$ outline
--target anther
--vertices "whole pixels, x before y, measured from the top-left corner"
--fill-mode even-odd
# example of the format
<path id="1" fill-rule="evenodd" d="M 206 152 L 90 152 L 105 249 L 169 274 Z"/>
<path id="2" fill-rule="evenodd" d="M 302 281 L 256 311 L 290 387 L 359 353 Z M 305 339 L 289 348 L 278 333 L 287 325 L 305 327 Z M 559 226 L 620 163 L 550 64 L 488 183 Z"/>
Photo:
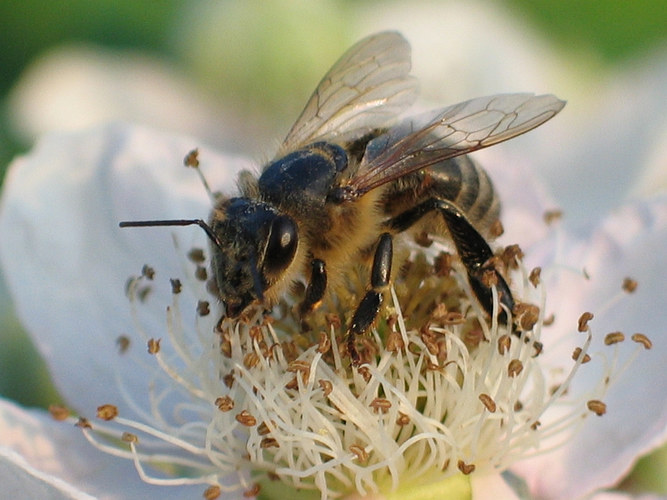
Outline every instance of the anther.
<path id="1" fill-rule="evenodd" d="M 155 276 L 155 270 L 150 266 L 146 264 L 142 267 L 141 275 L 149 280 L 153 280 Z"/>
<path id="2" fill-rule="evenodd" d="M 257 423 L 257 419 L 246 410 L 244 410 L 235 416 L 236 420 L 243 425 L 249 427 L 255 426 Z"/>
<path id="3" fill-rule="evenodd" d="M 544 346 L 542 342 L 538 341 L 533 341 L 532 346 L 533 344 L 533 357 L 537 357 L 538 356 L 543 352 Z"/>
<path id="4" fill-rule="evenodd" d="M 70 412 L 66 407 L 59 405 L 53 404 L 49 406 L 48 410 L 52 418 L 57 421 L 63 421 L 68 418 Z"/>
<path id="5" fill-rule="evenodd" d="M 597 400 L 591 400 L 587 402 L 587 406 L 590 411 L 594 412 L 597 416 L 601 416 L 605 414 L 606 412 L 606 405 L 604 402 Z"/>
<path id="6" fill-rule="evenodd" d="M 103 420 L 108 421 L 112 420 L 118 416 L 118 408 L 114 405 L 109 404 L 105 404 L 98 407 L 96 415 L 99 419 Z"/>
<path id="7" fill-rule="evenodd" d="M 495 412 L 497 408 L 495 401 L 488 395 L 483 393 L 478 396 L 480 398 L 479 399 L 490 413 L 495 413 Z"/>
<path id="8" fill-rule="evenodd" d="M 349 447 L 349 449 L 357 458 L 359 462 L 364 463 L 368 460 L 369 456 L 365 449 L 362 446 L 354 444 Z"/>
<path id="9" fill-rule="evenodd" d="M 510 336 L 505 334 L 498 338 L 497 342 L 498 346 L 498 351 L 500 355 L 504 355 L 510 349 L 511 343 L 511 338 Z"/>
<path id="10" fill-rule="evenodd" d="M 410 418 L 406 414 L 399 412 L 398 416 L 396 420 L 396 424 L 400 426 L 404 426 L 409 424 L 410 422 Z"/>
<path id="11" fill-rule="evenodd" d="M 453 259 L 451 254 L 446 252 L 441 252 L 434 258 L 434 266 L 435 272 L 438 277 L 445 277 L 449 276 L 452 271 L 452 263 Z"/>
<path id="12" fill-rule="evenodd" d="M 622 288 L 625 292 L 629 293 L 633 293 L 636 290 L 638 286 L 638 282 L 630 277 L 625 277 L 622 284 Z"/>
<path id="13" fill-rule="evenodd" d="M 172 294 L 177 294 L 181 293 L 182 289 L 182 284 L 180 280 L 178 279 L 170 279 L 170 282 L 172 290 Z"/>
<path id="14" fill-rule="evenodd" d="M 198 158 L 199 152 L 198 148 L 191 150 L 184 158 L 183 162 L 185 167 L 190 167 L 195 168 L 199 167 L 199 160 Z"/>
<path id="15" fill-rule="evenodd" d="M 245 368 L 250 369 L 254 368 L 258 365 L 260 360 L 258 355 L 255 351 L 251 351 L 251 352 L 246 353 L 243 360 L 243 364 Z"/>
<path id="16" fill-rule="evenodd" d="M 491 237 L 495 239 L 496 238 L 500 237 L 504 232 L 504 228 L 500 219 L 496 219 L 492 225 L 491 226 L 489 232 Z"/>
<path id="17" fill-rule="evenodd" d="M 514 317 L 514 322 L 521 331 L 530 331 L 538 321 L 540 311 L 538 306 L 532 304 L 517 302 L 514 307 L 512 313 Z"/>
<path id="18" fill-rule="evenodd" d="M 508 246 L 504 249 L 502 253 L 501 258 L 507 268 L 512 269 L 517 269 L 518 265 L 517 260 L 523 260 L 524 254 L 519 245 L 514 244 Z"/>
<path id="19" fill-rule="evenodd" d="M 593 314 L 589 312 L 584 312 L 580 317 L 578 321 L 578 331 L 580 332 L 584 332 L 588 331 L 588 322 L 594 318 Z"/>
<path id="20" fill-rule="evenodd" d="M 215 405 L 220 411 L 225 412 L 232 410 L 234 407 L 234 403 L 233 399 L 229 396 L 218 397 L 215 401 Z"/>
<path id="21" fill-rule="evenodd" d="M 464 474 L 467 475 L 471 474 L 475 469 L 476 468 L 474 464 L 466 464 L 463 460 L 459 460 L 457 464 L 458 469 Z"/>
<path id="22" fill-rule="evenodd" d="M 580 347 L 576 347 L 573 352 L 572 355 L 572 359 L 575 361 L 579 361 L 583 351 Z M 591 358 L 587 353 L 583 355 L 583 359 L 581 359 L 581 363 L 583 364 L 588 362 L 592 359 Z"/>
<path id="23" fill-rule="evenodd" d="M 322 354 L 326 353 L 330 350 L 331 346 L 331 341 L 328 335 L 324 332 L 320 332 L 317 351 Z"/>
<path id="24" fill-rule="evenodd" d="M 613 332 L 606 335 L 604 341 L 605 345 L 611 345 L 622 342 L 625 340 L 625 335 L 621 332 Z"/>
<path id="25" fill-rule="evenodd" d="M 293 373 L 300 373 L 304 381 L 309 377 L 310 371 L 310 363 L 302 360 L 296 360 L 291 362 L 290 362 L 287 368 L 287 371 Z"/>
<path id="26" fill-rule="evenodd" d="M 208 277 L 208 274 L 206 269 L 204 266 L 198 265 L 195 271 L 195 278 L 199 280 L 200 281 L 206 281 Z"/>
<path id="27" fill-rule="evenodd" d="M 254 498 L 259 495 L 259 494 L 261 490 L 261 485 L 258 483 L 254 483 L 252 487 L 250 489 L 246 490 L 242 493 L 245 498 Z"/>
<path id="28" fill-rule="evenodd" d="M 645 335 L 641 333 L 634 333 L 631 338 L 634 342 L 642 344 L 646 350 L 653 348 L 652 347 L 652 343 L 650 339 Z"/>
<path id="29" fill-rule="evenodd" d="M 388 352 L 392 352 L 394 353 L 398 352 L 403 349 L 405 345 L 402 337 L 399 332 L 392 331 L 388 335 L 385 348 Z"/>
<path id="30" fill-rule="evenodd" d="M 188 252 L 187 256 L 190 261 L 196 264 L 200 264 L 204 262 L 205 262 L 205 255 L 203 249 L 199 248 L 193 248 Z"/>
<path id="31" fill-rule="evenodd" d="M 116 340 L 116 344 L 118 348 L 120 354 L 124 354 L 129 348 L 131 343 L 130 338 L 125 335 L 120 335 Z"/>
<path id="32" fill-rule="evenodd" d="M 210 312 L 210 305 L 208 301 L 200 300 L 199 299 L 196 310 L 199 316 L 207 316 Z"/>
<path id="33" fill-rule="evenodd" d="M 267 437 L 262 439 L 260 443 L 260 447 L 263 449 L 274 448 L 278 448 L 280 447 L 278 442 L 275 438 Z"/>
<path id="34" fill-rule="evenodd" d="M 390 401 L 384 398 L 376 398 L 368 405 L 372 408 L 377 412 L 386 413 L 390 409 L 392 405 Z"/>
<path id="35" fill-rule="evenodd" d="M 512 378 L 517 376 L 522 372 L 523 368 L 523 363 L 518 359 L 515 359 L 511 360 L 508 366 L 508 375 Z"/>
<path id="36" fill-rule="evenodd" d="M 537 288 L 541 281 L 541 267 L 536 267 L 530 272 L 529 279 L 529 280 L 534 287 Z"/>
<path id="37" fill-rule="evenodd" d="M 88 419 L 84 417 L 79 417 L 75 426 L 80 428 L 83 429 L 92 429 L 92 425 Z"/>
<path id="38" fill-rule="evenodd" d="M 133 433 L 127 432 L 123 432 L 121 436 L 121 441 L 128 443 L 132 443 L 136 444 L 139 440 L 137 435 Z"/>
<path id="39" fill-rule="evenodd" d="M 547 225 L 551 225 L 555 222 L 561 219 L 563 215 L 563 212 L 559 209 L 552 209 L 554 210 L 549 210 L 544 213 L 543 218 L 545 222 Z"/>
<path id="40" fill-rule="evenodd" d="M 490 269 L 484 271 L 481 278 L 482 283 L 488 288 L 491 288 L 498 285 L 498 276 L 496 271 Z"/>
<path id="41" fill-rule="evenodd" d="M 235 376 L 232 371 L 232 373 L 227 374 L 223 376 L 223 382 L 226 387 L 231 388 L 232 388 L 235 380 Z"/>
<path id="42" fill-rule="evenodd" d="M 331 381 L 320 379 L 319 381 L 318 379 L 318 384 L 322 390 L 325 397 L 329 396 L 333 390 L 333 385 Z"/>
<path id="43" fill-rule="evenodd" d="M 220 497 L 221 493 L 221 489 L 220 486 L 216 485 L 211 485 L 213 486 L 210 486 L 204 491 L 203 496 L 204 500 L 216 500 Z"/>
<path id="44" fill-rule="evenodd" d="M 147 343 L 148 351 L 149 354 L 156 354 L 160 351 L 160 347 L 161 339 L 149 339 Z"/>

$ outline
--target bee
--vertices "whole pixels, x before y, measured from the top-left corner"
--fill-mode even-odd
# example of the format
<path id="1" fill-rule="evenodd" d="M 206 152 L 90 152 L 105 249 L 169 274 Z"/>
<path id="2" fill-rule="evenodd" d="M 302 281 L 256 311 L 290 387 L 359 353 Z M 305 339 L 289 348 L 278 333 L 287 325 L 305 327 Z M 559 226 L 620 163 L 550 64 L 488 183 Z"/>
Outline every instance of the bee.
<path id="1" fill-rule="evenodd" d="M 370 283 L 347 327 L 347 349 L 353 365 L 361 364 L 355 337 L 367 331 L 378 315 L 385 290 L 390 284 L 395 239 L 405 233 L 429 232 L 449 237 L 467 273 L 470 286 L 487 315 L 494 314 L 492 286 L 497 288 L 500 304 L 499 319 L 505 321 L 515 305 L 509 285 L 494 264 L 490 243 L 493 223 L 499 219 L 500 202 L 487 173 L 465 154 L 511 139 L 538 126 L 555 116 L 566 103 L 551 95 L 503 94 L 478 98 L 401 120 L 397 119 L 417 98 L 417 82 L 411 74 L 410 44 L 397 32 L 382 32 L 363 39 L 350 48 L 325 75 L 287 135 L 274 159 L 265 165 L 259 178 L 246 172 L 239 175 L 239 195 L 217 199 L 207 222 L 201 219 L 120 222 L 120 226 L 199 225 L 210 238 L 211 266 L 218 294 L 228 317 L 237 317 L 252 304 L 274 305 L 291 285 L 303 279 L 307 284 L 299 310 L 304 316 L 315 309 L 349 267 L 368 261 Z"/>

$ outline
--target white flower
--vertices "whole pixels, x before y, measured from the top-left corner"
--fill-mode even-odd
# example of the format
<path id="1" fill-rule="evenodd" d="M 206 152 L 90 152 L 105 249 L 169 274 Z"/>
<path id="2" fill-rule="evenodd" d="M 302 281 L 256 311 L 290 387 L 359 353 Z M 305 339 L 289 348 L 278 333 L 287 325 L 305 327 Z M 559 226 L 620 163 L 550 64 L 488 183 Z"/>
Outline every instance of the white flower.
<path id="1" fill-rule="evenodd" d="M 197 300 L 209 300 L 203 282 L 193 278 L 194 263 L 185 256 L 191 247 L 207 248 L 206 238 L 198 228 L 122 230 L 116 226 L 121 219 L 205 218 L 211 208 L 194 172 L 179 165 L 184 154 L 201 143 L 197 140 L 167 136 L 136 127 L 112 126 L 90 132 L 46 137 L 30 155 L 15 162 L 7 178 L 0 207 L 0 259 L 20 316 L 40 348 L 66 401 L 88 420 L 78 423 L 95 446 L 83 439 L 80 429 L 0 400 L 0 478 L 24 496 L 88 498 L 77 489 L 102 498 L 198 498 L 210 483 L 233 498 L 252 491 L 263 472 L 277 473 L 282 482 L 263 483 L 263 493 L 277 497 L 284 481 L 349 494 L 465 495 L 471 489 L 474 498 L 577 498 L 615 484 L 637 457 L 664 442 L 667 418 L 663 334 L 665 293 L 662 252 L 667 243 L 667 199 L 645 175 L 640 199 L 623 205 L 641 166 L 654 164 L 655 180 L 662 176 L 660 148 L 635 162 L 621 163 L 622 179 L 610 186 L 598 180 L 603 164 L 624 157 L 606 150 L 644 152 L 633 134 L 645 107 L 615 108 L 613 96 L 600 95 L 612 118 L 583 120 L 578 128 L 566 116 L 582 108 L 572 91 L 553 87 L 552 53 L 533 38 L 524 51 L 526 37 L 509 26 L 502 29 L 476 7 L 448 11 L 450 37 L 442 36 L 441 14 L 419 9 L 420 21 L 400 8 L 382 19 L 373 11 L 376 28 L 401 28 L 413 43 L 417 68 L 431 68 L 434 78 L 424 78 L 426 98 L 446 102 L 504 90 L 552 91 L 569 99 L 571 105 L 545 131 L 488 152 L 486 162 L 504 202 L 505 244 L 520 242 L 526 253 L 526 269 L 541 265 L 544 287 L 536 289 L 515 273 L 517 295 L 541 305 L 542 291 L 547 295 L 541 314 L 554 314 L 555 323 L 529 335 L 546 346 L 535 359 L 532 344 L 511 344 L 523 370 L 512 377 L 496 343 L 503 330 L 486 329 L 487 342 L 473 349 L 458 340 L 459 325 L 447 325 L 447 359 L 467 369 L 455 380 L 426 370 L 416 398 L 409 382 L 422 371 L 405 368 L 439 356 L 382 352 L 367 381 L 330 350 L 299 344 L 299 364 L 283 346 L 269 352 L 247 326 L 222 325 L 226 335 L 215 335 L 216 303 L 211 300 L 209 316 L 197 314 Z M 587 335 L 576 331 L 578 318 L 584 310 L 593 312 L 590 362 L 578 368 L 564 396 L 550 403 L 548 389 L 563 380 L 575 364 L 570 357 L 575 345 L 586 345 Z M 235 172 L 249 163 L 201 148 L 202 165 L 213 188 L 232 192 Z M 649 71 L 640 93 L 651 105 L 664 105 L 664 87 Z M 504 63 L 442 82 L 442 74 L 483 59 Z M 525 166 L 541 166 L 558 191 L 552 199 Z M 160 487 L 141 480 L 133 462 L 119 457 L 136 445 L 137 468 L 172 487 Z M 471 57 L 471 37 L 480 31 L 503 43 L 478 43 L 479 57 Z M 647 352 L 626 338 L 636 332 L 647 333 L 656 345 Z M 259 330 L 269 347 L 289 325 L 278 324 Z M 563 208 L 565 220 L 551 227 L 541 221 L 546 209 Z M 627 341 L 614 347 L 602 346 L 606 333 L 623 330 Z M 396 323 L 399 336 L 423 347 L 428 341 Z M 592 398 L 604 401 L 606 412 L 600 419 L 585 408 Z M 463 54 L 458 66 L 439 67 L 443 54 Z M 628 275 L 640 284 L 632 295 L 622 291 L 621 284 Z M 622 123 L 617 136 L 605 131 L 606 122 Z M 385 346 L 388 338 L 368 335 L 371 346 Z M 145 343 L 160 339 L 159 352 L 146 353 Z M 182 292 L 175 295 L 169 277 L 182 279 Z M 475 32 L 453 29 L 470 23 L 482 23 Z M 650 118 L 659 135 L 661 112 Z M 133 280 L 147 263 L 155 270 Z M 520 393 L 523 407 L 508 406 Z M 533 68 L 528 80 L 516 68 Z M 489 47 L 499 50 L 497 57 L 489 57 Z M 520 382 L 534 391 L 522 392 Z"/>
<path id="2" fill-rule="evenodd" d="M 557 472 L 549 457 L 570 454 L 572 462 L 599 448 L 599 432 L 618 427 L 621 416 L 627 439 L 619 439 L 616 451 L 605 450 L 596 460 L 624 452 L 626 467 L 638 453 L 659 442 L 664 424 L 664 388 L 660 384 L 657 350 L 644 353 L 606 396 L 607 376 L 615 380 L 633 350 L 627 343 L 612 349 L 598 346 L 607 332 L 620 328 L 634 334 L 633 328 L 655 328 L 633 314 L 632 300 L 649 308 L 652 300 L 661 300 L 655 261 L 647 256 L 637 264 L 635 238 L 643 238 L 641 247 L 658 251 L 666 235 L 665 200 L 646 201 L 615 216 L 581 249 L 566 235 L 559 235 L 567 251 L 545 275 L 548 297 L 543 313 L 556 313 L 555 325 L 530 333 L 545 344 L 545 353 L 535 358 L 533 345 L 513 342 L 512 355 L 503 359 L 496 342 L 503 331 L 484 330 L 489 341 L 469 350 L 452 334 L 445 335 L 448 359 L 465 368 L 456 382 L 434 370 L 417 384 L 409 379 L 422 372 L 405 368 L 414 362 L 439 361 L 436 357 L 381 352 L 378 368 L 370 366 L 370 385 L 331 350 L 326 360 L 315 346 L 302 353 L 297 363 L 285 349 L 275 348 L 270 361 L 263 361 L 276 333 L 263 329 L 266 346 L 245 328 L 225 330 L 222 346 L 214 331 L 217 316 L 196 314 L 197 300 L 206 298 L 205 285 L 193 278 L 194 265 L 184 256 L 190 247 L 206 248 L 205 234 L 192 228 L 120 230 L 116 222 L 129 218 L 197 218 L 208 212 L 207 200 L 195 174 L 178 164 L 184 153 L 198 145 L 193 140 L 163 136 L 135 127 L 114 126 L 88 133 L 48 137 L 30 156 L 16 161 L 7 179 L 0 219 L 2 264 L 22 319 L 36 339 L 66 400 L 98 430 L 132 441 L 138 435 L 137 458 L 150 475 L 183 485 L 159 490 L 184 492 L 193 476 L 239 493 L 254 488 L 253 475 L 266 470 L 296 484 L 330 488 L 330 493 L 389 493 L 393 488 L 412 487 L 411 479 L 426 484 L 437 476 L 435 468 L 469 472 L 475 494 L 515 461 L 551 444 L 550 433 L 560 442 L 575 430 L 589 400 L 602 398 L 609 408 L 606 415 L 580 421 L 585 426 L 577 438 L 538 459 L 551 465 L 537 474 L 529 465 L 515 469 L 535 494 L 541 494 L 540 478 L 549 481 L 548 471 Z M 577 317 L 590 307 L 593 313 L 593 362 L 580 367 L 566 397 L 548 405 L 551 382 L 562 381 L 573 365 L 570 344 L 585 345 L 587 336 L 577 332 Z M 68 448 L 55 450 L 63 463 L 45 465 L 38 450 L 25 450 L 20 442 L 14 445 L 46 470 L 104 497 L 106 475 L 77 477 L 69 466 Z M 230 190 L 235 171 L 248 164 L 204 149 L 200 151 L 210 183 Z M 540 304 L 540 290 L 515 277 L 518 296 Z M 557 267 L 574 255 L 592 277 L 588 283 L 578 271 Z M 591 465 L 589 490 L 614 481 Z M 634 295 L 625 296 L 620 284 L 627 272 L 640 282 Z M 622 411 L 613 401 L 634 397 L 634 407 L 654 408 L 647 412 Z M 142 277 L 125 284 L 126 277 L 141 270 L 148 263 L 156 272 L 156 278 Z M 118 410 L 118 417 L 109 422 L 93 419 L 96 408 L 101 412 Z M 162 338 L 158 355 L 145 353 L 144 341 Z M 86 430 L 99 447 L 122 449 L 125 445 L 112 445 Z M 510 376 L 509 360 L 520 359 L 523 372 Z M 398 329 L 416 345 L 425 346 L 423 337 Z M 182 293 L 173 294 L 169 278 L 182 279 Z M 624 298 L 605 311 L 602 307 L 617 295 Z M 409 437 L 401 436 L 401 426 L 415 426 Z M 505 405 L 521 397 L 523 410 Z M 551 364 L 565 367 L 566 373 L 546 370 Z M 387 340 L 374 337 L 370 342 L 382 347 Z M 120 486 L 114 486 L 114 495 L 129 494 Z M 122 291 L 127 285 L 132 300 L 128 303 Z M 608 255 L 610 241 L 616 244 L 616 254 Z M 130 341 L 128 349 L 119 347 L 119 339 Z M 157 460 L 164 464 L 156 470 L 148 465 Z M 620 239 L 617 224 L 626 226 Z M 627 383 L 624 393 L 613 392 Z M 304 378 L 294 385 L 297 372 Z"/>

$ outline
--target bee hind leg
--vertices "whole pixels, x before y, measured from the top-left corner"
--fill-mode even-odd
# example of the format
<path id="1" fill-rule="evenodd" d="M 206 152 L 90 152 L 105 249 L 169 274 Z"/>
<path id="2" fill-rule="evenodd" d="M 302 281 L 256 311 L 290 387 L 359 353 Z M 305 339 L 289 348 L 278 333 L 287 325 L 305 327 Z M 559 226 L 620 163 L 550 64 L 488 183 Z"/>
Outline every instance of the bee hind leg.
<path id="1" fill-rule="evenodd" d="M 380 237 L 376 249 L 371 270 L 371 287 L 366 293 L 360 302 L 354 314 L 346 336 L 348 353 L 354 366 L 360 366 L 361 359 L 355 345 L 356 335 L 362 334 L 368 330 L 378 314 L 383 298 L 383 289 L 388 286 L 391 274 L 391 268 L 393 253 L 393 243 L 391 234 L 383 233 Z"/>
<path id="2" fill-rule="evenodd" d="M 460 258 L 466 269 L 469 283 L 479 302 L 487 313 L 492 317 L 494 309 L 492 287 L 496 287 L 501 305 L 511 312 L 514 308 L 514 300 L 508 284 L 493 264 L 493 252 L 484 238 L 474 227 L 462 211 L 452 203 L 438 198 L 431 198 L 402 213 L 387 222 L 387 226 L 394 231 L 401 232 L 408 229 L 425 215 L 437 210 L 443 217 Z M 504 308 L 497 312 L 498 318 L 502 323 L 507 323 L 507 313 Z"/>

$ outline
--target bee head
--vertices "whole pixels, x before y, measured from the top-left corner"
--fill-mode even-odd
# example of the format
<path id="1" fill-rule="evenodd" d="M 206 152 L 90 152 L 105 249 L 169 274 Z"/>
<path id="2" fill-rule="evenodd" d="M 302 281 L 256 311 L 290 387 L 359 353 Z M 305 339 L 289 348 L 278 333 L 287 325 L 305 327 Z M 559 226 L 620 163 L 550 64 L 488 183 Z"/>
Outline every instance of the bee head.
<path id="1" fill-rule="evenodd" d="M 220 299 L 224 302 L 227 316 L 236 317 L 254 301 L 264 302 L 266 291 L 281 278 L 294 259 L 298 244 L 298 232 L 296 223 L 291 217 L 281 214 L 268 204 L 246 198 L 232 198 L 225 200 L 221 200 L 213 211 L 209 224 L 211 232 L 216 238 L 212 238 L 212 259 L 211 263 Z"/>

